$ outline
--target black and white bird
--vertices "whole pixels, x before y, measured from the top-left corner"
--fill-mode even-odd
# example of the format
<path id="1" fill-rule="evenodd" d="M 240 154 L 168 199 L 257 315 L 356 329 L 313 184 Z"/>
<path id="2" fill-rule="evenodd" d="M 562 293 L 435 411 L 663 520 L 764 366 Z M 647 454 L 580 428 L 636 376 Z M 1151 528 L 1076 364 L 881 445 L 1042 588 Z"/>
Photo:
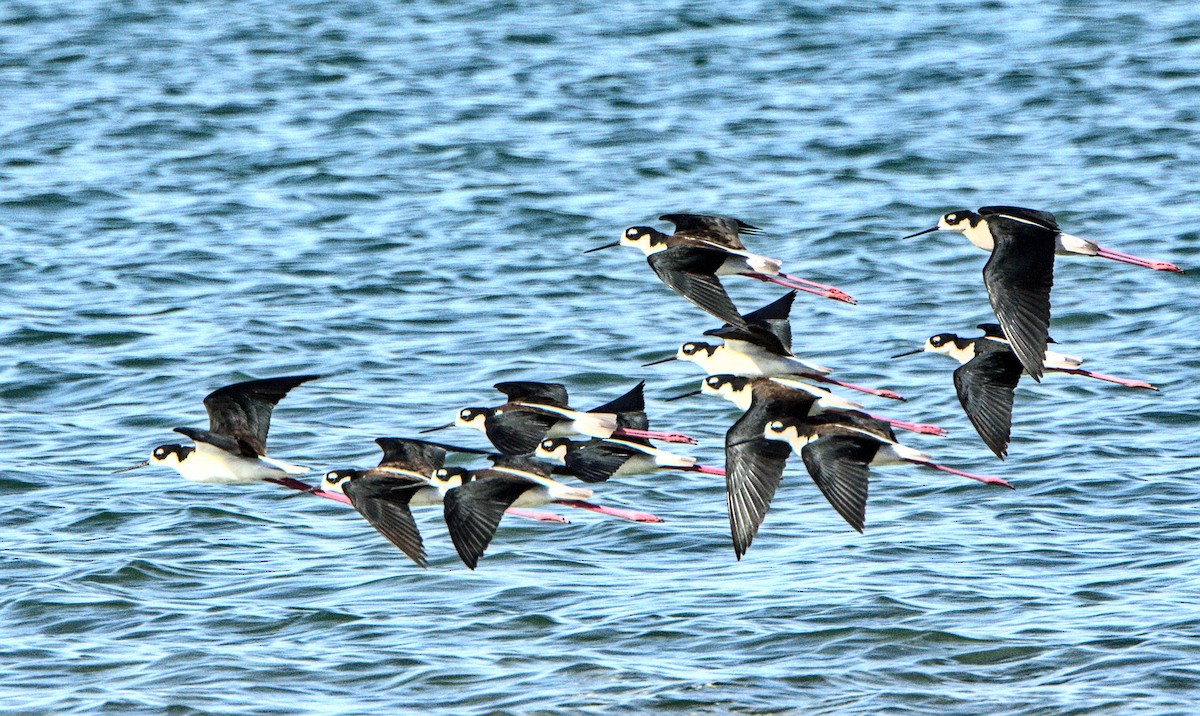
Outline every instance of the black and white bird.
<path id="1" fill-rule="evenodd" d="M 1095 242 L 1062 232 L 1051 212 L 1008 206 L 981 207 L 977 212 L 963 210 L 944 214 L 935 226 L 904 238 L 944 230 L 962 232 L 972 244 L 993 254 L 984 268 L 984 280 L 993 308 L 1001 326 L 1012 342 L 1013 349 L 1029 374 L 1039 382 L 1042 376 L 1040 355 L 1044 352 L 1050 317 L 1050 293 L 1053 282 L 1054 255 L 1073 255 L 1094 256 L 1158 270 L 1182 273 L 1182 269 L 1168 262 L 1146 259 L 1100 247 Z"/>
<path id="2" fill-rule="evenodd" d="M 586 506 L 594 511 L 629 518 L 625 511 L 613 510 L 586 502 L 593 494 L 593 490 L 568 486 L 551 479 L 549 464 L 531 458 L 510 456 L 497 459 L 493 467 L 480 470 L 446 467 L 434 474 L 437 479 L 456 480 L 462 485 L 446 491 L 443 498 L 445 519 L 454 545 L 461 559 L 470 569 L 474 569 L 493 538 L 505 511 L 511 508 L 535 507 L 551 504 L 564 504 L 570 506 Z"/>
<path id="3" fill-rule="evenodd" d="M 707 330 L 704 334 L 719 337 L 723 343 L 715 344 L 693 341 L 682 344 L 675 355 L 642 365 L 647 367 L 675 360 L 694 363 L 711 375 L 728 374 L 748 377 L 767 376 L 793 376 L 805 380 L 831 384 L 889 399 L 904 400 L 900 395 L 891 390 L 870 388 L 829 377 L 831 368 L 796 357 L 791 348 L 791 330 L 788 314 L 793 293 L 742 317 L 745 328 L 727 324 L 720 328 Z"/>
<path id="4" fill-rule="evenodd" d="M 804 417 L 826 413 L 837 414 L 840 420 L 860 425 L 891 435 L 889 423 L 893 422 L 913 430 L 945 434 L 938 427 L 876 417 L 859 411 L 860 405 L 839 398 L 806 383 L 778 377 L 750 378 L 726 375 L 712 375 L 703 380 L 701 392 L 725 398 L 746 412 L 726 432 L 726 474 L 728 510 L 735 553 L 738 559 L 746 552 L 761 524 L 780 481 L 789 452 L 787 448 L 767 440 L 763 433 L 768 423 L 783 416 Z"/>
<path id="5" fill-rule="evenodd" d="M 910 238 L 939 230 L 956 231 L 964 234 L 973 245 L 992 253 L 983 270 L 983 278 L 994 313 L 1010 340 L 1013 351 L 1029 375 L 1039 382 L 1043 374 L 1042 362 L 1048 341 L 1051 306 L 1050 296 L 1053 283 L 1054 258 L 1060 233 L 1052 215 L 1044 212 L 1013 207 L 984 207 L 979 212 L 961 211 L 944 214 L 934 227 L 905 237 Z"/>
<path id="6" fill-rule="evenodd" d="M 703 310 L 732 325 L 744 327 L 741 316 L 719 280 L 719 276 L 742 275 L 848 303 L 855 303 L 854 299 L 840 289 L 795 277 L 780 271 L 782 261 L 746 251 L 738 234 L 758 232 L 757 228 L 731 217 L 689 214 L 666 214 L 659 218 L 675 225 L 676 231 L 670 236 L 651 227 L 637 226 L 626 229 L 619 241 L 591 249 L 584 253 L 620 246 L 630 246 L 642 250 L 655 273 L 666 285 Z"/>
<path id="7" fill-rule="evenodd" d="M 1013 488 L 1008 482 L 1000 478 L 974 475 L 935 463 L 928 454 L 899 444 L 886 426 L 871 423 L 839 413 L 827 413 L 810 417 L 785 416 L 767 422 L 762 436 L 769 441 L 779 441 L 800 455 L 811 477 L 831 505 L 853 529 L 862 533 L 865 523 L 865 512 L 868 490 L 868 472 L 871 465 L 895 465 L 909 463 L 966 477 L 980 482 Z M 781 469 L 777 458 L 772 458 L 764 469 Z"/>
<path id="8" fill-rule="evenodd" d="M 699 394 L 713 395 L 729 401 L 743 411 L 749 410 L 755 394 L 791 390 L 801 391 L 815 397 L 809 414 L 817 414 L 832 410 L 847 412 L 858 412 L 873 419 L 883 421 L 893 427 L 921 434 L 945 436 L 949 433 L 938 426 L 902 420 L 865 412 L 865 408 L 861 403 L 843 398 L 810 383 L 785 376 L 771 376 L 749 377 L 726 374 L 709 375 L 702 381 L 699 389 L 666 399 L 672 401 Z"/>
<path id="9" fill-rule="evenodd" d="M 952 333 L 941 333 L 930 337 L 920 348 L 895 355 L 895 358 L 926 352 L 945 354 L 955 359 L 962 365 L 953 372 L 953 381 L 959 401 L 973 426 L 988 447 L 1001 459 L 1005 459 L 1010 438 L 1014 391 L 1024 370 L 998 324 L 985 323 L 978 326 L 985 334 L 979 337 L 965 338 Z M 1079 375 L 1129 387 L 1157 390 L 1155 386 L 1143 381 L 1120 378 L 1081 369 L 1082 358 L 1047 350 L 1044 355 L 1043 366 L 1046 371 Z"/>
<path id="10" fill-rule="evenodd" d="M 301 375 L 246 381 L 222 387 L 205 397 L 203 402 L 209 417 L 209 430 L 181 427 L 173 430 L 193 440 L 195 447 L 178 444 L 165 444 L 154 448 L 149 459 L 116 472 L 123 472 L 148 465 L 161 465 L 173 468 L 185 478 L 196 482 L 229 484 L 254 482 L 261 480 L 287 482 L 290 476 L 307 473 L 309 469 L 266 456 L 266 442 L 273 409 L 294 387 L 320 377 L 315 375 Z"/>
<path id="11" fill-rule="evenodd" d="M 666 470 L 687 471 L 718 475 L 725 475 L 724 469 L 698 464 L 696 457 L 681 455 L 656 448 L 644 442 L 612 439 L 594 439 L 579 441 L 564 437 L 544 439 L 533 455 L 537 457 L 561 465 L 581 480 L 591 483 L 608 481 L 611 477 L 650 474 Z"/>
<path id="12" fill-rule="evenodd" d="M 569 408 L 566 388 L 562 384 L 520 381 L 498 383 L 494 387 L 508 397 L 507 403 L 494 407 L 466 407 L 457 411 L 455 422 L 421 431 L 427 433 L 455 426 L 466 427 L 482 431 L 500 452 L 507 455 L 529 455 L 546 438 L 581 434 L 600 438 L 617 437 L 695 443 L 695 438 L 677 433 L 650 431 L 644 408 L 643 381 L 622 396 L 586 412 Z"/>

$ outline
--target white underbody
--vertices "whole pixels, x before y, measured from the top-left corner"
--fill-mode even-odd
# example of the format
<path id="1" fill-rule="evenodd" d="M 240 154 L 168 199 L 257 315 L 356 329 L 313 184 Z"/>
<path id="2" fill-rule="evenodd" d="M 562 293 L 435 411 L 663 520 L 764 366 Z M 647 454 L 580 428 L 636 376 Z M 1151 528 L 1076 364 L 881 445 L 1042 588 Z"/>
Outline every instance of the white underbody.
<path id="1" fill-rule="evenodd" d="M 612 413 L 589 413 L 551 406 L 528 404 L 538 409 L 559 416 L 564 419 L 551 427 L 545 437 L 549 438 L 568 437 L 574 435 L 584 435 L 600 438 L 610 437 L 618 428 L 618 420 L 616 415 Z"/>
<path id="2" fill-rule="evenodd" d="M 273 478 L 279 478 L 307 473 L 309 469 L 263 456 L 256 458 L 249 458 L 227 452 L 207 443 L 196 443 L 196 449 L 181 462 L 174 461 L 161 463 L 174 468 L 187 480 L 204 483 L 225 484 L 248 483 Z"/>

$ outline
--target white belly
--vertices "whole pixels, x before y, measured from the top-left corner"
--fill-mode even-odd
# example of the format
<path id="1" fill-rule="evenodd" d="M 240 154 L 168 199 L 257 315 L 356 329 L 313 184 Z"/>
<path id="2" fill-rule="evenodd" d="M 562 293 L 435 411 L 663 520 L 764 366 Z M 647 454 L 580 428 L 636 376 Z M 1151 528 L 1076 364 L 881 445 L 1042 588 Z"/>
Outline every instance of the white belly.
<path id="1" fill-rule="evenodd" d="M 253 482 L 271 478 L 280 478 L 295 474 L 255 458 L 249 458 L 223 453 L 216 454 L 198 449 L 189 455 L 187 459 L 175 467 L 183 477 L 189 480 L 204 483 L 228 484 Z"/>

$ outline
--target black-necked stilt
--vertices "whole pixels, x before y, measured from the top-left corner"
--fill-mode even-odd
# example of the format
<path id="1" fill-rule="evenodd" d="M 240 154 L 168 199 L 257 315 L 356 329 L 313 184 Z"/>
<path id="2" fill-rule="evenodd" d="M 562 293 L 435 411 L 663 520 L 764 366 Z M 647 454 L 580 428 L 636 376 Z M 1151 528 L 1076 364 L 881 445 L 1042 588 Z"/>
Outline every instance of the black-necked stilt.
<path id="1" fill-rule="evenodd" d="M 677 360 L 695 363 L 710 375 L 725 374 L 749 377 L 766 376 L 794 376 L 807 380 L 831 384 L 890 399 L 903 400 L 900 395 L 890 390 L 869 388 L 828 377 L 833 369 L 800 359 L 791 351 L 791 328 L 786 315 L 791 302 L 784 303 L 786 297 L 742 317 L 743 328 L 728 324 L 720 328 L 708 330 L 703 333 L 721 338 L 722 344 L 691 342 L 683 343 L 674 356 L 644 364 L 645 367 Z"/>
<path id="2" fill-rule="evenodd" d="M 788 453 L 787 448 L 768 442 L 762 434 L 767 423 L 781 416 L 803 417 L 835 410 L 847 422 L 859 422 L 878 431 L 890 431 L 889 423 L 919 432 L 945 434 L 939 427 L 875 417 L 858 411 L 861 405 L 840 398 L 807 383 L 778 377 L 751 378 L 728 375 L 712 375 L 703 380 L 701 392 L 725 398 L 745 411 L 726 433 L 726 467 L 727 499 L 732 537 L 737 559 L 745 553 L 762 523 L 779 482 Z"/>
<path id="3" fill-rule="evenodd" d="M 448 490 L 444 493 L 445 518 L 453 542 L 460 557 L 469 568 L 474 569 L 494 536 L 504 512 L 512 507 L 533 507 L 551 504 L 561 504 L 641 522 L 661 522 L 661 518 L 645 513 L 615 509 L 587 502 L 593 493 L 590 489 L 566 486 L 550 478 L 550 465 L 532 458 L 507 456 L 497 460 L 492 468 L 471 471 L 460 468 L 443 468 L 434 474 L 438 479 L 458 480 L 462 485 Z"/>
<path id="4" fill-rule="evenodd" d="M 942 333 L 930 337 L 922 347 L 893 356 L 895 358 L 926 352 L 940 353 L 955 358 L 962 365 L 953 372 L 954 385 L 960 402 L 970 421 L 989 448 L 1001 459 L 1005 459 L 1010 436 L 1014 391 L 1024 370 L 998 324 L 985 323 L 978 326 L 985 333 L 982 337 L 964 338 L 952 333 Z M 1157 390 L 1155 386 L 1143 381 L 1113 377 L 1080 368 L 1082 358 L 1047 350 L 1044 355 L 1043 366 L 1046 371 L 1073 374 L 1130 387 Z M 1049 343 L 1056 342 L 1048 336 Z"/>
<path id="5" fill-rule="evenodd" d="M 435 504 L 427 495 L 432 492 L 435 496 L 439 490 L 428 479 L 393 471 L 373 468 L 368 470 L 344 469 L 331 471 L 325 474 L 320 488 L 326 493 L 339 492 L 345 495 L 356 510 L 381 534 L 419 566 L 426 567 L 427 563 L 423 542 L 410 508 L 415 500 L 420 500 L 425 504 Z"/>
<path id="6" fill-rule="evenodd" d="M 975 475 L 935 463 L 928 454 L 897 443 L 890 430 L 838 413 L 827 413 L 812 417 L 782 416 L 767 423 L 761 436 L 769 440 L 783 442 L 800 455 L 810 475 L 830 504 L 856 531 L 863 532 L 869 466 L 910 463 L 947 472 L 988 484 L 996 484 L 1012 488 L 1008 482 L 1000 478 Z M 771 469 L 778 469 L 773 461 Z M 749 441 L 752 446 L 758 443 Z"/>
<path id="7" fill-rule="evenodd" d="M 779 271 L 782 261 L 746 252 L 738 236 L 748 225 L 728 217 L 682 214 L 667 214 L 663 218 L 677 225 L 676 233 L 668 235 L 650 227 L 639 226 L 626 229 L 618 242 L 590 249 L 586 253 L 622 245 L 639 248 L 646 255 L 648 263 L 663 282 L 686 299 L 712 315 L 734 325 L 742 326 L 741 317 L 719 280 L 719 276 L 742 275 L 848 303 L 855 303 L 854 299 L 839 289 L 792 276 Z"/>
<path id="8" fill-rule="evenodd" d="M 1044 212 L 1009 207 L 986 207 L 979 212 L 961 211 L 944 214 L 934 227 L 903 238 L 909 238 L 940 230 L 956 231 L 964 234 L 973 245 L 992 252 L 983 269 L 984 282 L 995 315 L 1010 338 L 1013 350 L 1029 375 L 1040 382 L 1043 372 L 1042 363 L 1047 344 L 1051 310 L 1050 297 L 1053 281 L 1054 259 L 1059 232 L 1052 215 Z"/>
<path id="9" fill-rule="evenodd" d="M 378 465 L 368 470 L 338 470 L 327 473 L 326 477 L 342 475 L 347 478 L 395 475 L 410 482 L 423 482 L 424 486 L 405 503 L 408 507 L 441 505 L 443 496 L 447 489 L 458 484 L 437 479 L 436 474 L 444 465 L 448 453 L 491 455 L 491 451 L 408 438 L 382 437 L 374 440 L 384 453 Z M 344 491 L 338 487 L 339 481 L 323 480 L 321 486 L 309 490 L 320 496 L 339 501 L 354 503 Z M 513 515 L 544 521 L 567 522 L 563 517 L 550 513 L 514 510 Z M 299 489 L 303 483 L 297 483 L 294 488 Z"/>
<path id="10" fill-rule="evenodd" d="M 426 433 L 454 426 L 469 427 L 483 431 L 495 447 L 506 455 L 526 455 L 533 452 L 544 438 L 580 434 L 601 438 L 620 437 L 695 444 L 695 438 L 677 433 L 651 431 L 646 428 L 648 422 L 644 412 L 643 382 L 616 399 L 587 412 L 577 411 L 568 407 L 565 387 L 561 385 L 529 382 L 495 384 L 496 388 L 509 397 L 505 404 L 491 408 L 471 407 L 460 409 L 453 423 L 421 431 Z M 529 386 L 550 386 L 534 390 Z"/>
<path id="11" fill-rule="evenodd" d="M 163 465 L 173 468 L 188 480 L 209 483 L 244 483 L 262 480 L 286 481 L 289 475 L 305 474 L 309 469 L 266 456 L 266 442 L 273 408 L 296 386 L 319 377 L 314 374 L 246 381 L 220 388 L 203 399 L 210 423 L 209 430 L 180 427 L 173 430 L 193 440 L 195 447 L 173 444 L 160 445 L 152 451 L 150 459 L 116 472 L 124 472 L 148 465 Z"/>
<path id="12" fill-rule="evenodd" d="M 949 433 L 935 425 L 919 423 L 867 413 L 861 403 L 843 398 L 805 381 L 792 379 L 786 376 L 758 377 L 748 377 L 725 374 L 715 374 L 707 377 L 702 381 L 700 389 L 666 399 L 671 401 L 698 394 L 714 395 L 726 399 L 744 411 L 749 410 L 755 394 L 765 396 L 790 390 L 800 391 L 815 397 L 809 414 L 817 414 L 831 410 L 862 414 L 867 417 L 887 423 L 893 427 L 921 434 L 945 436 Z"/>
<path id="13" fill-rule="evenodd" d="M 593 439 L 585 441 L 575 441 L 565 437 L 544 439 L 533 454 L 537 457 L 563 465 L 573 474 L 583 481 L 591 483 L 607 481 L 609 477 L 648 474 L 664 470 L 692 471 L 708 474 L 724 475 L 723 469 L 698 464 L 696 458 L 677 454 L 659 449 L 642 442 L 611 439 Z"/>

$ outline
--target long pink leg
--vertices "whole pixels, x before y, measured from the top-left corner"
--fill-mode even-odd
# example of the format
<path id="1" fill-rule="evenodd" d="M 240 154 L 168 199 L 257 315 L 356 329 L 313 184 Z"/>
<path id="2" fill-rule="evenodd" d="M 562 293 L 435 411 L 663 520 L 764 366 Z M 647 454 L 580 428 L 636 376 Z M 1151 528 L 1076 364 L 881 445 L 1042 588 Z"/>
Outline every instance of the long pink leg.
<path id="1" fill-rule="evenodd" d="M 815 373 L 798 373 L 794 375 L 801 375 L 806 379 L 827 383 L 889 399 L 904 401 L 905 399 L 896 392 L 884 389 L 873 389 L 834 379 Z"/>
<path id="2" fill-rule="evenodd" d="M 632 521 L 648 523 L 659 523 L 665 521 L 661 518 L 649 513 L 615 508 L 578 500 L 555 500 L 555 503 L 599 513 Z"/>
<path id="3" fill-rule="evenodd" d="M 1056 372 L 1060 372 L 1092 378 L 1121 385 L 1127 387 L 1148 389 L 1158 391 L 1159 389 L 1148 382 L 1132 379 L 1124 379 L 1093 372 L 1082 369 L 1052 369 Z"/>
<path id="4" fill-rule="evenodd" d="M 948 432 L 946 430 L 934 425 L 917 423 L 895 419 L 873 414 L 867 414 L 872 418 L 886 422 L 896 428 L 910 431 L 915 433 L 942 436 L 947 436 Z"/>
<path id="5" fill-rule="evenodd" d="M 855 304 L 858 302 L 852 297 L 839 290 L 818 289 L 798 283 L 794 283 L 777 277 L 764 274 L 754 273 L 741 274 L 758 280 L 777 284 L 788 288 L 851 304 Z"/>
<path id="6" fill-rule="evenodd" d="M 724 476 L 726 475 L 726 471 L 722 468 L 721 468 L 698 464 L 686 467 L 676 467 L 662 468 L 665 469 L 673 469 L 696 472 L 706 474 Z"/>
<path id="7" fill-rule="evenodd" d="M 823 284 L 779 271 L 778 276 L 784 279 L 805 285 L 843 295 L 850 296 L 846 292 L 834 286 Z"/>
<path id="8" fill-rule="evenodd" d="M 987 484 L 994 484 L 1001 485 L 1010 489 L 1015 489 L 1012 485 L 1002 478 L 986 476 L 982 476 L 958 470 L 934 463 L 917 460 L 907 460 L 907 461 L 924 467 L 931 468 L 957 475 L 981 482 Z"/>
<path id="9" fill-rule="evenodd" d="M 1098 248 L 1097 256 L 1116 261 L 1162 271 L 1166 271 L 1178 273 L 1184 273 L 1184 270 L 1169 262 L 1147 259 L 1109 249 L 1102 248 Z"/>
<path id="10" fill-rule="evenodd" d="M 628 437 L 655 440 L 673 443 L 698 444 L 697 439 L 682 433 L 650 431 L 627 428 L 619 428 L 611 434 L 620 437 Z"/>
<path id="11" fill-rule="evenodd" d="M 506 514 L 518 517 L 541 521 L 558 522 L 556 523 L 570 524 L 569 520 L 563 516 L 552 513 L 539 511 L 529 510 L 521 508 L 507 508 Z"/>

